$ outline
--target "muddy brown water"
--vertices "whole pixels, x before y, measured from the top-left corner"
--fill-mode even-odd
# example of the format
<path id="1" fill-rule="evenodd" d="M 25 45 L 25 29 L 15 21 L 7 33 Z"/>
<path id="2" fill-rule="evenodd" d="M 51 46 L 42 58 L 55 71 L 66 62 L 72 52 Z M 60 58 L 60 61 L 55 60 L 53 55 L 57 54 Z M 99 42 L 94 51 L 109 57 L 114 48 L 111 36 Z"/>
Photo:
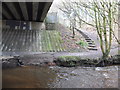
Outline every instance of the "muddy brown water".
<path id="1" fill-rule="evenodd" d="M 118 66 L 99 67 L 74 67 L 70 68 L 64 67 L 53 66 L 49 67 L 45 67 L 29 66 L 25 66 L 27 67 L 22 67 L 11 69 L 4 69 L 2 75 L 3 75 L 2 80 L 3 78 L 3 88 L 118 88 L 118 82 L 120 79 L 118 73 Z"/>
<path id="2" fill-rule="evenodd" d="M 11 69 L 4 69 L 2 72 L 2 83 L 3 81 L 2 87 L 5 88 L 48 88 L 50 83 L 53 82 L 56 76 L 56 74 L 48 68 L 47 67 L 43 67 L 29 66 L 25 66 L 27 67 L 22 67 Z"/>

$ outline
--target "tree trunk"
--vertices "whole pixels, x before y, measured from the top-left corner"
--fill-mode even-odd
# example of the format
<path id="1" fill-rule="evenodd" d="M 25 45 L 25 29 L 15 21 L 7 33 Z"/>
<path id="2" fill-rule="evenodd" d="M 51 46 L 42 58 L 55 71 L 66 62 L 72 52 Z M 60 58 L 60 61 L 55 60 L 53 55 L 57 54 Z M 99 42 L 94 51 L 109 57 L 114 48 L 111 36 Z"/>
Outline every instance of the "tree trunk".
<path id="1" fill-rule="evenodd" d="M 73 37 L 71 38 L 75 38 L 75 29 L 74 31 L 75 28 L 73 26 L 72 30 L 73 28 Z"/>

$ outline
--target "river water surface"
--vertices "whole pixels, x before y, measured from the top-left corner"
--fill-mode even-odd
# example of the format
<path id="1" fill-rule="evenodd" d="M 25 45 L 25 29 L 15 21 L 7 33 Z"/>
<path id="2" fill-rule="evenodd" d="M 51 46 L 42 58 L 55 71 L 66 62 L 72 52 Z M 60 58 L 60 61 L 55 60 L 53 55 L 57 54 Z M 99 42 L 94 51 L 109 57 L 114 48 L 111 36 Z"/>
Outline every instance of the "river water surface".
<path id="1" fill-rule="evenodd" d="M 118 81 L 118 66 L 100 67 L 74 67 L 70 68 L 54 66 L 52 67 L 47 67 L 29 66 L 25 66 L 27 67 L 22 67 L 10 69 L 4 69 L 2 73 L 3 88 L 118 88 L 118 82 L 120 79 Z"/>
<path id="2" fill-rule="evenodd" d="M 53 82 L 54 78 L 55 80 L 56 75 L 53 71 L 48 68 L 44 67 L 28 66 L 24 67 L 22 67 L 11 69 L 7 69 L 3 70 L 2 74 L 3 88 L 48 88 L 50 83 Z"/>

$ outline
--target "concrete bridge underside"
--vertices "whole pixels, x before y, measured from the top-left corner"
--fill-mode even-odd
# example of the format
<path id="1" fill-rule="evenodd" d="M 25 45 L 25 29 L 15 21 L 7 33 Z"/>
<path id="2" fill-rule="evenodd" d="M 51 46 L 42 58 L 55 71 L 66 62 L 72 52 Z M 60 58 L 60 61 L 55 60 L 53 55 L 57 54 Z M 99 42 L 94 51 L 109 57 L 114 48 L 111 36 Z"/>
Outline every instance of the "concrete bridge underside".
<path id="1" fill-rule="evenodd" d="M 53 2 L 2 2 L 2 11 L 0 13 L 2 13 L 2 20 L 10 20 L 25 21 L 30 21 L 39 22 L 43 22 L 43 20 L 44 20 L 49 9 L 52 3 Z"/>
<path id="2" fill-rule="evenodd" d="M 43 22 L 53 1 L 51 0 L 51 2 L 2 2 L 2 10 L 0 10 L 0 15 L 2 15 L 2 28 L 1 30 L 0 28 L 2 35 L 2 42 L 0 42 L 1 48 L 2 48 L 2 52 L 1 51 L 0 54 L 5 55 L 16 55 L 16 52 L 18 56 L 19 55 L 24 52 L 24 54 L 31 52 L 32 53 L 39 52 L 43 52 L 42 45 L 42 43 L 41 42 L 45 40 L 41 40 L 41 34 L 42 30 L 41 30 Z M 19 1 L 21 0 L 17 0 Z M 1 24 L 1 20 L 0 22 Z M 0 27 L 1 28 L 1 25 Z"/>

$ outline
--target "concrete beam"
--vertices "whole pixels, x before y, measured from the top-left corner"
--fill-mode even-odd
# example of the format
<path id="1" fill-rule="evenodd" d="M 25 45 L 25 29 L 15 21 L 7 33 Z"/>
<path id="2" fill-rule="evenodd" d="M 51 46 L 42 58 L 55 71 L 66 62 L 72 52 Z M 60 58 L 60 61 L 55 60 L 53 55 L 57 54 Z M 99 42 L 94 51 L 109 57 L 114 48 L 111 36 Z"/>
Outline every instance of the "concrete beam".
<path id="1" fill-rule="evenodd" d="M 11 2 L 6 2 L 6 4 L 14 16 L 17 20 L 20 20 L 20 17 L 13 3 Z"/>
<path id="2" fill-rule="evenodd" d="M 33 17 L 32 8 L 32 2 L 26 2 L 26 6 L 27 8 L 29 21 L 32 21 L 32 15 Z"/>
<path id="3" fill-rule="evenodd" d="M 26 4 L 25 2 L 19 2 L 20 7 L 24 18 L 24 20 L 28 20 L 28 14 Z"/>
<path id="4" fill-rule="evenodd" d="M 4 10 L 3 8 L 4 13 L 3 11 L 2 14 L 4 16 L 3 20 L 17 20 L 30 21 L 34 21 L 43 22 L 43 20 L 44 20 L 49 9 L 52 3 L 53 2 L 27 2 L 25 1 L 27 0 L 23 0 L 26 2 L 20 2 L 22 0 L 17 0 L 18 2 L 3 2 L 4 5 L 3 6 Z"/>
<path id="5" fill-rule="evenodd" d="M 4 16 L 8 19 L 12 19 L 12 17 L 3 7 L 1 12 L 0 10 L 1 14 L 2 12 Z"/>
<path id="6" fill-rule="evenodd" d="M 39 4 L 38 2 L 33 2 L 33 21 L 36 21 L 38 12 L 38 8 Z"/>
<path id="7" fill-rule="evenodd" d="M 2 13 L 0 11 L 0 20 L 2 20 Z"/>
<path id="8" fill-rule="evenodd" d="M 45 18 L 50 7 L 52 3 L 53 2 L 46 2 L 41 16 L 40 21 L 43 21 Z"/>
<path id="9" fill-rule="evenodd" d="M 20 0 L 20 2 L 25 2 L 23 1 L 30 2 L 52 2 L 54 0 Z M 18 0 L 3 0 L 1 1 L 8 2 L 12 2 L 10 1 L 15 2 Z"/>
<path id="10" fill-rule="evenodd" d="M 2 2 L 0 2 L 0 20 L 2 20 Z"/>

